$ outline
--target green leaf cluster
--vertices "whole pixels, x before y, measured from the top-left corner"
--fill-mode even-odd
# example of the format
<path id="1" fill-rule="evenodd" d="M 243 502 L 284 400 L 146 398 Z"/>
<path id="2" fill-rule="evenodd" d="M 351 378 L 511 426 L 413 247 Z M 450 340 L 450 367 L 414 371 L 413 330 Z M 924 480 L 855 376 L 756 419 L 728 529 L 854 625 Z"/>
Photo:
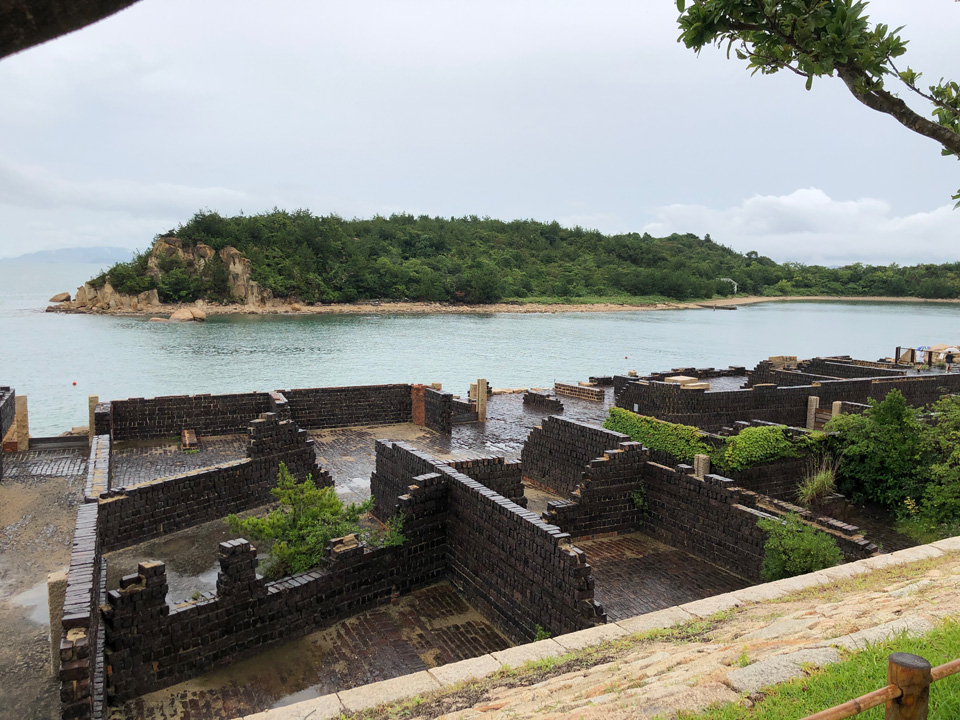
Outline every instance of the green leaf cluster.
<path id="1" fill-rule="evenodd" d="M 202 242 L 218 251 L 232 245 L 250 260 L 252 279 L 278 297 L 308 302 L 350 302 L 374 299 L 480 303 L 547 298 L 570 302 L 600 297 L 625 300 L 640 297 L 685 300 L 731 295 L 733 285 L 718 278 L 733 278 L 742 293 L 761 295 L 878 295 L 940 298 L 960 296 L 960 263 L 911 267 L 851 265 L 839 268 L 776 262 L 753 251 L 741 254 L 705 238 L 686 233 L 657 238 L 645 234 L 604 235 L 597 231 L 529 220 L 504 221 L 476 217 L 446 218 L 397 214 L 386 217 L 346 220 L 334 215 L 317 217 L 306 210 L 290 212 L 275 209 L 259 215 L 227 217 L 208 211 L 200 212 L 174 232 L 186 249 Z M 132 294 L 157 287 L 162 300 L 187 302 L 199 299 L 221 302 L 231 301 L 227 272 L 218 258 L 205 264 L 201 272 L 166 258 L 159 284 L 147 274 L 147 255 L 140 254 L 131 263 L 118 263 L 97 281 L 109 280 L 118 291 Z"/>
<path id="2" fill-rule="evenodd" d="M 282 462 L 279 467 L 277 486 L 270 491 L 279 500 L 279 507 L 264 517 L 240 518 L 236 515 L 229 515 L 227 522 L 231 530 L 251 540 L 270 542 L 270 558 L 265 574 L 273 578 L 307 571 L 322 564 L 331 540 L 355 533 L 366 545 L 383 546 L 401 545 L 405 540 L 402 534 L 403 515 L 397 515 L 390 519 L 385 530 L 377 532 L 363 532 L 359 519 L 372 508 L 372 498 L 360 504 L 343 504 L 332 487 L 317 488 L 310 476 L 300 484 Z"/>
<path id="3" fill-rule="evenodd" d="M 720 465 L 726 470 L 739 471 L 766 462 L 800 456 L 801 452 L 797 444 L 784 426 L 758 426 L 745 428 L 736 435 L 726 439 L 723 447 Z"/>
<path id="4" fill-rule="evenodd" d="M 790 513 L 781 518 L 764 518 L 758 521 L 758 527 L 769 535 L 764 546 L 764 557 L 761 568 L 762 577 L 768 582 L 799 575 L 835 566 L 844 560 L 835 538 L 802 522 L 796 514 Z"/>
<path id="5" fill-rule="evenodd" d="M 714 447 L 707 443 L 698 429 L 693 427 L 661 421 L 655 418 L 636 414 L 618 407 L 610 407 L 609 416 L 603 424 L 604 428 L 628 435 L 633 441 L 638 442 L 651 449 L 668 453 L 687 463 L 692 463 L 696 454 L 714 455 Z"/>

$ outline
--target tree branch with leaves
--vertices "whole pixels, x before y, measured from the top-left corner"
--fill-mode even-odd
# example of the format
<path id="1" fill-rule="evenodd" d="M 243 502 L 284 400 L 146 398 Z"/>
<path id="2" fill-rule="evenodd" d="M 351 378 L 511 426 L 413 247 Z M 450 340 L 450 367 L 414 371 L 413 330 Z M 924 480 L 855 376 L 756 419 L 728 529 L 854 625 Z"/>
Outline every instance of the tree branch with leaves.
<path id="1" fill-rule="evenodd" d="M 677 0 L 681 33 L 678 40 L 699 53 L 707 45 L 726 46 L 728 58 L 732 52 L 755 73 L 772 74 L 786 69 L 806 78 L 806 89 L 811 89 L 814 78 L 838 76 L 857 100 L 873 110 L 889 115 L 907 128 L 940 144 L 942 154 L 960 158 L 960 87 L 957 82 L 942 79 L 924 91 L 918 85 L 921 74 L 908 67 L 900 72 L 894 61 L 905 54 L 907 42 L 898 35 L 903 28 L 891 29 L 885 24 L 872 25 L 866 13 L 867 3 L 847 0 L 798 0 L 783 2 L 764 0 Z M 931 119 L 914 110 L 886 83 L 895 80 L 897 87 L 928 103 Z M 960 191 L 952 197 L 960 201 Z"/>

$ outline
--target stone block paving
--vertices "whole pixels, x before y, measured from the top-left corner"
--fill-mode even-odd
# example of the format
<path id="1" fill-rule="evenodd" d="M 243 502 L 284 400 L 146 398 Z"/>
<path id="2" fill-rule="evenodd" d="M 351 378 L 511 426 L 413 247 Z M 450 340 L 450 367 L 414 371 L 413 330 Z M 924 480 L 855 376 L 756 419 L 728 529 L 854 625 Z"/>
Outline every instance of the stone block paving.
<path id="1" fill-rule="evenodd" d="M 359 614 L 332 627 L 202 677 L 138 698 L 110 711 L 111 720 L 224 720 L 387 679 L 509 648 L 511 644 L 466 603 L 448 583 L 441 583 L 404 596 L 392 604 Z"/>
<path id="2" fill-rule="evenodd" d="M 749 587 L 751 582 L 689 554 L 661 543 L 640 533 L 632 533 L 614 537 L 591 540 L 577 540 L 576 545 L 585 551 L 596 583 L 595 598 L 603 607 L 611 621 L 617 621 L 708 597 Z"/>
<path id="3" fill-rule="evenodd" d="M 83 449 L 58 449 L 9 453 L 4 456 L 3 469 L 3 479 L 18 480 L 28 480 L 49 477 L 60 477 L 65 478 L 85 476 L 87 469 L 87 451 Z"/>
<path id="4" fill-rule="evenodd" d="M 247 435 L 232 435 L 215 437 L 200 437 L 200 452 L 185 452 L 180 449 L 179 441 L 166 440 L 131 443 L 119 443 L 113 447 L 111 466 L 112 472 L 111 487 L 129 487 L 160 478 L 200 469 L 226 462 L 246 458 Z"/>

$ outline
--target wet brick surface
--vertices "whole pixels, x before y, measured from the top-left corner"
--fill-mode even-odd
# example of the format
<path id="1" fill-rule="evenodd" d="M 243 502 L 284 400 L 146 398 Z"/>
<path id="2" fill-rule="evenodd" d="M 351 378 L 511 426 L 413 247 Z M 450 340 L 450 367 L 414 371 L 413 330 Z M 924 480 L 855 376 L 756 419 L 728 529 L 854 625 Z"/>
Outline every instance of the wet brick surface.
<path id="1" fill-rule="evenodd" d="M 222 720 L 414 672 L 510 647 L 510 643 L 501 636 L 445 582 L 418 591 L 392 604 L 360 614 L 331 627 L 201 678 L 198 682 L 187 682 L 134 700 L 111 710 L 111 720 L 186 720 L 191 719 Z"/>
<path id="2" fill-rule="evenodd" d="M 58 449 L 9 453 L 5 455 L 3 466 L 3 479 L 27 480 L 32 478 L 59 477 L 69 478 L 85 476 L 87 469 L 87 453 L 85 449 Z"/>
<path id="3" fill-rule="evenodd" d="M 575 542 L 586 553 L 596 583 L 595 598 L 604 608 L 610 621 L 617 621 L 680 604 L 748 587 L 753 583 L 684 552 L 670 547 L 639 533 L 634 533 L 610 538 Z"/>
<path id="4" fill-rule="evenodd" d="M 220 463 L 246 458 L 247 435 L 233 435 L 216 437 L 200 437 L 200 452 L 185 452 L 180 449 L 179 441 L 166 440 L 145 442 L 133 444 L 119 443 L 113 448 L 111 488 L 128 487 L 156 479 L 216 465 Z"/>

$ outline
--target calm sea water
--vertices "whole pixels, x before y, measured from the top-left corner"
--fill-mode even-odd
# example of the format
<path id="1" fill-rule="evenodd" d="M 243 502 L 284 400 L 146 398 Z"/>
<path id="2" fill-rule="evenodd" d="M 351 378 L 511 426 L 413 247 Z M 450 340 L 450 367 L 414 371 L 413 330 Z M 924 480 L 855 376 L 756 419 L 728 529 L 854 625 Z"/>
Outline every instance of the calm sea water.
<path id="1" fill-rule="evenodd" d="M 141 319 L 43 313 L 50 295 L 70 291 L 99 271 L 97 266 L 0 262 L 0 383 L 28 396 L 32 434 L 51 435 L 87 422 L 86 397 L 93 394 L 109 399 L 206 392 L 219 393 L 304 387 L 401 382 L 442 382 L 445 388 L 462 395 L 473 378 L 486 377 L 494 387 L 546 387 L 557 381 L 584 381 L 588 376 L 637 370 L 641 373 L 681 366 L 749 365 L 771 355 L 849 354 L 868 359 L 891 355 L 896 346 L 960 341 L 960 307 L 932 304 L 775 303 L 743 307 L 736 311 L 689 310 L 656 312 L 391 316 L 213 317 L 205 323 L 173 324 L 148 323 Z"/>

